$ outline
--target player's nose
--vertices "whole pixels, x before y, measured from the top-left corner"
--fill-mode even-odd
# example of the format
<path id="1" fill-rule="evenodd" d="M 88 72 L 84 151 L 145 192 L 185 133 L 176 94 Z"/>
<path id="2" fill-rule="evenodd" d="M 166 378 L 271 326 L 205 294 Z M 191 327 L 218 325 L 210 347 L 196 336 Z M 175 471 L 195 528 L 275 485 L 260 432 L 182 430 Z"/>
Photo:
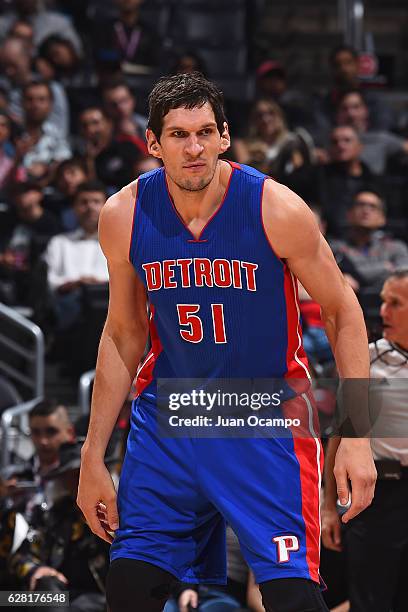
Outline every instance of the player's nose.
<path id="1" fill-rule="evenodd" d="M 197 157 L 201 154 L 203 150 L 203 146 L 199 143 L 197 136 L 193 134 L 189 136 L 190 137 L 186 140 L 185 147 L 185 153 L 191 157 Z"/>

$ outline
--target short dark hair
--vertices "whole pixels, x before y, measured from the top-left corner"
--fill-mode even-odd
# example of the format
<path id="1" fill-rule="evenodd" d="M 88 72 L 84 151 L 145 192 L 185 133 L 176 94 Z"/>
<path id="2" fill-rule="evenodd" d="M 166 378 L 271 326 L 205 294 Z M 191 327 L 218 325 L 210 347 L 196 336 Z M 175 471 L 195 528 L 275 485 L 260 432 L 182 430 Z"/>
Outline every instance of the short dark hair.
<path id="1" fill-rule="evenodd" d="M 25 97 L 28 90 L 34 87 L 36 87 L 40 86 L 45 87 L 48 91 L 51 100 L 55 99 L 54 98 L 53 92 L 50 84 L 47 80 L 40 78 L 35 78 L 30 81 L 23 86 L 22 91 L 23 97 Z"/>
<path id="2" fill-rule="evenodd" d="M 52 49 L 52 46 L 58 44 L 67 46 L 78 60 L 78 55 L 74 45 L 71 40 L 58 34 L 52 34 L 44 39 L 40 45 L 38 49 L 38 56 L 42 58 L 48 59 L 52 59 L 51 53 Z"/>
<path id="3" fill-rule="evenodd" d="M 408 267 L 404 266 L 396 269 L 388 275 L 385 282 L 386 282 L 391 279 L 396 279 L 400 280 L 403 279 L 408 278 Z"/>
<path id="4" fill-rule="evenodd" d="M 107 91 L 108 91 L 122 87 L 128 90 L 128 91 L 133 97 L 133 93 L 131 88 L 127 81 L 121 76 L 113 76 L 102 82 L 101 89 L 102 95 Z"/>
<path id="5" fill-rule="evenodd" d="M 224 123 L 226 119 L 223 104 L 223 95 L 216 85 L 207 79 L 200 72 L 193 72 L 191 73 L 184 73 L 163 77 L 156 83 L 148 98 L 149 104 L 149 109 L 148 128 L 152 130 L 158 140 L 160 140 L 163 126 L 163 119 L 170 110 L 182 107 L 189 109 L 198 108 L 202 107 L 205 103 L 209 103 L 213 109 L 218 130 L 222 134 L 224 130 Z"/>
<path id="6" fill-rule="evenodd" d="M 15 199 L 29 192 L 34 191 L 43 194 L 43 188 L 37 183 L 33 181 L 25 181 L 27 182 L 19 183 L 15 184 L 12 190 L 12 194 Z"/>
<path id="7" fill-rule="evenodd" d="M 54 399 L 44 399 L 37 404 L 29 413 L 29 418 L 38 417 L 50 416 L 50 415 L 55 413 L 62 405 Z"/>
<path id="8" fill-rule="evenodd" d="M 351 88 L 346 88 L 343 90 L 339 92 L 339 95 L 337 101 L 337 106 L 338 108 L 346 96 L 354 94 L 359 95 L 366 107 L 367 106 L 368 106 L 367 100 L 365 95 L 361 89 L 357 87 L 349 87 Z"/>
<path id="9" fill-rule="evenodd" d="M 359 56 L 359 54 L 357 50 L 353 47 L 349 45 L 341 44 L 332 49 L 329 56 L 329 60 L 330 64 L 333 64 L 337 55 L 341 52 L 346 52 L 350 53 L 355 60 L 357 60 Z"/>
<path id="10" fill-rule="evenodd" d="M 82 108 L 79 112 L 79 118 L 81 118 L 84 113 L 92 111 L 97 111 L 101 113 L 103 117 L 109 121 L 111 121 L 104 107 L 98 104 L 89 104 L 89 105 Z"/>
<path id="11" fill-rule="evenodd" d="M 79 195 L 82 193 L 93 192 L 99 192 L 103 194 L 106 199 L 107 197 L 107 191 L 105 185 L 101 182 L 97 180 L 89 180 L 91 181 L 86 181 L 80 184 L 77 189 L 75 193 L 74 199 L 74 203 Z"/>
<path id="12" fill-rule="evenodd" d="M 353 205 L 358 197 L 361 193 L 371 193 L 377 196 L 381 203 L 383 213 L 386 214 L 386 202 L 384 194 L 379 186 L 371 183 L 367 183 L 360 186 L 353 196 Z"/>
<path id="13" fill-rule="evenodd" d="M 77 167 L 81 169 L 87 176 L 88 174 L 85 160 L 79 157 L 73 157 L 64 160 L 60 162 L 56 170 L 55 177 L 57 182 L 60 179 L 63 172 L 66 168 Z"/>

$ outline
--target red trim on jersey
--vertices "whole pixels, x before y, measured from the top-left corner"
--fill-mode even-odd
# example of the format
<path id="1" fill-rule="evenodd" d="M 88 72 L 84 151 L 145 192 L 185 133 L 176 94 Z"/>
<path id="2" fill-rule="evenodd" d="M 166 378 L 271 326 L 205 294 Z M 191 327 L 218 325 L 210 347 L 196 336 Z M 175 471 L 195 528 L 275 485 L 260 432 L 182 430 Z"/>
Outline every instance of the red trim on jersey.
<path id="1" fill-rule="evenodd" d="M 310 391 L 298 396 L 285 405 L 285 415 L 301 419 L 301 429 L 292 427 L 294 450 L 299 464 L 302 507 L 302 514 L 305 525 L 306 549 L 306 559 L 311 579 L 319 583 L 320 534 L 320 491 L 323 453 L 320 441 L 316 436 L 318 431 L 315 419 L 315 409 Z M 286 264 L 284 264 L 284 288 L 287 316 L 287 373 L 284 378 L 303 379 L 308 375 L 307 359 L 302 346 L 298 304 L 297 281 Z"/>
<path id="2" fill-rule="evenodd" d="M 306 546 L 306 559 L 311 579 L 319 583 L 320 543 L 321 532 L 320 525 L 320 490 L 321 482 L 319 474 L 318 460 L 320 464 L 320 474 L 322 473 L 323 467 L 323 452 L 321 443 L 319 439 L 308 436 L 306 437 L 301 437 L 294 431 L 294 450 L 299 463 L 302 506 L 302 514 L 305 524 Z M 318 446 L 320 451 L 318 458 Z"/>
<path id="3" fill-rule="evenodd" d="M 130 241 L 128 255 L 128 259 L 130 263 L 132 263 L 131 258 L 131 250 L 132 246 L 135 221 L 137 209 L 138 199 L 138 190 L 139 182 L 137 179 L 136 186 L 136 191 L 134 204 L 133 215 L 132 225 L 130 237 Z"/>
<path id="4" fill-rule="evenodd" d="M 210 217 L 197 238 L 193 234 L 184 221 L 184 220 L 176 208 L 168 186 L 167 176 L 165 173 L 165 183 L 170 202 L 174 211 L 181 222 L 185 228 L 192 236 L 193 240 L 188 240 L 188 242 L 202 242 L 201 237 L 203 233 L 207 227 L 213 219 L 219 212 L 222 208 L 228 194 L 232 178 L 235 168 L 230 164 L 232 166 L 231 171 L 226 189 L 224 193 L 223 199 L 218 207 Z"/>
<path id="5" fill-rule="evenodd" d="M 299 317 L 298 303 L 297 282 L 293 276 L 288 266 L 284 262 L 284 289 L 287 317 L 287 372 L 285 377 L 302 379 L 300 378 L 308 377 L 308 363 L 306 355 L 302 345 L 302 334 Z"/>
<path id="6" fill-rule="evenodd" d="M 241 170 L 242 169 L 241 164 L 228 160 L 223 160 L 225 161 L 233 168 L 239 170 Z"/>
<path id="7" fill-rule="evenodd" d="M 151 348 L 143 363 L 137 373 L 133 386 L 135 390 L 134 397 L 138 397 L 153 380 L 153 373 L 156 362 L 163 349 L 154 320 L 155 309 L 154 305 L 150 305 L 150 312 L 149 327 L 151 343 Z"/>

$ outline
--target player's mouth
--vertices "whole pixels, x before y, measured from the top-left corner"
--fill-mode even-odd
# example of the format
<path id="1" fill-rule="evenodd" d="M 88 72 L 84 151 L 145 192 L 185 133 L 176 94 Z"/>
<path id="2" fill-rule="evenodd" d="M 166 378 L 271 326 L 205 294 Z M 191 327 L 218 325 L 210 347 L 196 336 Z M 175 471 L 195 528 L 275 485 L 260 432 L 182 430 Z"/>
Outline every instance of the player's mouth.
<path id="1" fill-rule="evenodd" d="M 198 162 L 193 162 L 185 164 L 183 166 L 184 169 L 188 169 L 192 170 L 196 169 L 200 169 L 206 166 L 206 163 L 201 161 L 200 162 L 196 161 Z"/>

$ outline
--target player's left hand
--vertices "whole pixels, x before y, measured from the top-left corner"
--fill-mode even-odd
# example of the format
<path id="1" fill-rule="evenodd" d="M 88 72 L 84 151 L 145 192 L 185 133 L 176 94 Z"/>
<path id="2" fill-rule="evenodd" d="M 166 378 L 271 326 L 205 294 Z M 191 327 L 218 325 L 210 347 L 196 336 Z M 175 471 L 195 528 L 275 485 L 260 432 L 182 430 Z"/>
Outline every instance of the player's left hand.
<path id="1" fill-rule="evenodd" d="M 343 523 L 346 523 L 368 507 L 371 503 L 373 499 L 377 474 L 372 455 L 369 438 L 343 438 L 340 443 L 336 454 L 334 470 L 334 475 L 336 480 L 338 497 L 342 505 L 346 506 L 351 497 L 351 504 L 349 508 L 342 518 Z M 351 482 L 351 492 L 349 482 Z"/>

